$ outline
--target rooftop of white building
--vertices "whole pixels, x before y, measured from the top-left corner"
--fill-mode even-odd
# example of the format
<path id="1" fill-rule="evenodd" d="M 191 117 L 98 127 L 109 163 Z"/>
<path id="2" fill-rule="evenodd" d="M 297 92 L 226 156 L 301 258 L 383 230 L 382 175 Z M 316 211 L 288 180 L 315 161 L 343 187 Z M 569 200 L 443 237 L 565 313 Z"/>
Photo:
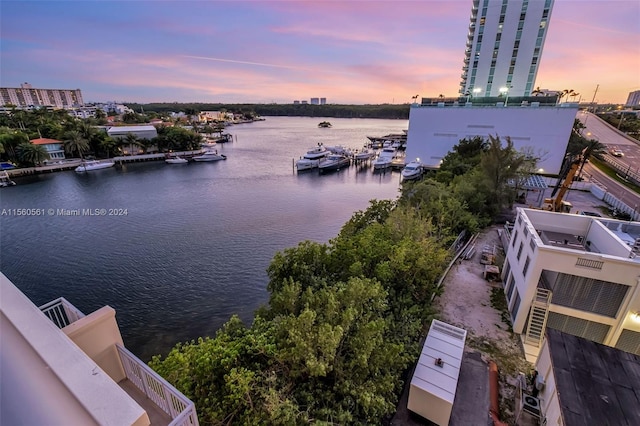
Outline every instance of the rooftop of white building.
<path id="1" fill-rule="evenodd" d="M 640 262 L 640 222 L 623 221 L 614 219 L 552 212 L 542 210 L 519 208 L 518 219 L 515 221 L 524 220 L 527 224 L 527 229 L 535 236 L 537 244 L 562 250 L 573 250 L 578 252 L 593 253 L 633 262 Z"/>

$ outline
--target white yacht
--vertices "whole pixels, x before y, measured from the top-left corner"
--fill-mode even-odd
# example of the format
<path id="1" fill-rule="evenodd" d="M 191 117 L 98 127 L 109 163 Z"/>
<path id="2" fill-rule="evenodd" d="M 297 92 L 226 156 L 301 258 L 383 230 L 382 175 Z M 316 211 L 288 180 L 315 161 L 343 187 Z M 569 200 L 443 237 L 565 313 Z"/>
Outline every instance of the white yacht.
<path id="1" fill-rule="evenodd" d="M 418 161 L 412 161 L 405 166 L 402 170 L 401 173 L 403 180 L 408 180 L 415 179 L 419 178 L 422 174 L 422 164 Z"/>
<path id="2" fill-rule="evenodd" d="M 218 154 L 217 150 L 208 150 L 206 151 L 200 155 L 196 156 L 193 157 L 193 160 L 199 162 L 206 162 L 222 160 L 226 160 L 227 158 L 226 156 L 222 154 Z"/>
<path id="3" fill-rule="evenodd" d="M 360 161 L 366 161 L 370 160 L 374 158 L 376 154 L 374 150 L 366 148 L 363 149 L 363 150 L 354 154 L 354 159 Z"/>
<path id="4" fill-rule="evenodd" d="M 378 156 L 373 163 L 374 170 L 379 170 L 389 168 L 392 164 L 394 158 L 396 154 L 396 150 L 390 147 L 386 147 L 381 150 Z"/>
<path id="5" fill-rule="evenodd" d="M 332 170 L 338 170 L 342 168 L 349 167 L 351 162 L 350 158 L 342 154 L 331 154 L 320 161 L 318 167 L 321 172 Z"/>
<path id="6" fill-rule="evenodd" d="M 76 172 L 84 172 L 112 167 L 116 164 L 112 161 L 102 161 L 92 160 L 90 161 L 84 161 L 77 167 L 75 169 Z"/>
<path id="7" fill-rule="evenodd" d="M 317 168 L 321 160 L 331 153 L 330 151 L 320 144 L 318 146 L 313 148 L 309 149 L 303 157 L 296 161 L 296 167 L 298 171 L 308 170 L 310 169 Z"/>

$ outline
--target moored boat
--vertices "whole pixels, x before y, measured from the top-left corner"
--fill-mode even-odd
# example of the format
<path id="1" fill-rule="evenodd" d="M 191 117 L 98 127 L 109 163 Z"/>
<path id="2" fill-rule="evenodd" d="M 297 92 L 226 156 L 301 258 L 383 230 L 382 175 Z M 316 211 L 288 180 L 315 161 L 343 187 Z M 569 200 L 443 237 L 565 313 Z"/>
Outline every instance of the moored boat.
<path id="1" fill-rule="evenodd" d="M 116 164 L 112 161 L 104 161 L 92 160 L 90 161 L 83 161 L 82 164 L 75 168 L 75 172 L 84 172 L 102 169 L 113 167 Z"/>
<path id="2" fill-rule="evenodd" d="M 332 124 L 330 122 L 326 121 L 323 121 L 318 124 L 318 127 L 323 128 L 328 128 L 332 127 Z"/>
<path id="3" fill-rule="evenodd" d="M 351 163 L 350 158 L 342 154 L 331 154 L 320 161 L 318 167 L 321 173 L 322 172 L 333 170 L 338 170 L 342 168 L 348 167 Z"/>
<path id="4" fill-rule="evenodd" d="M 217 150 L 209 150 L 207 151 L 206 151 L 200 155 L 196 156 L 193 157 L 193 160 L 197 162 L 206 162 L 222 160 L 226 160 L 227 158 L 226 156 L 222 154 L 218 154 Z"/>
<path id="5" fill-rule="evenodd" d="M 402 170 L 401 173 L 403 180 L 410 180 L 419 178 L 422 174 L 422 164 L 418 161 L 412 161 L 405 166 Z"/>
<path id="6" fill-rule="evenodd" d="M 366 148 L 361 151 L 354 154 L 354 159 L 358 161 L 366 161 L 370 160 L 374 158 L 376 154 L 375 151 L 367 148 Z"/>

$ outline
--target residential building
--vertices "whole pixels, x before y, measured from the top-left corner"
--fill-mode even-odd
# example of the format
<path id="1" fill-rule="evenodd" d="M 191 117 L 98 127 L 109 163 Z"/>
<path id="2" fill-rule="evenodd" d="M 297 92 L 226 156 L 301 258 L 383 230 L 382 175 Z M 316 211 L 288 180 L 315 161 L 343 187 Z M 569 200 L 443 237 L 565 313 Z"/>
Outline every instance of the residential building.
<path id="1" fill-rule="evenodd" d="M 636 106 L 640 106 L 640 90 L 638 90 L 629 93 L 625 106 L 633 107 Z"/>
<path id="2" fill-rule="evenodd" d="M 0 424 L 13 425 L 165 425 L 198 426 L 198 421 L 194 404 L 124 347 L 113 308 L 105 306 L 86 316 L 62 297 L 38 308 L 5 276 L 0 272 L 0 345 L 2 352 L 0 359 L 0 372 L 2 379 L 0 390 Z"/>
<path id="3" fill-rule="evenodd" d="M 65 154 L 63 144 L 63 142 L 58 140 L 45 138 L 40 138 L 29 141 L 35 145 L 40 145 L 44 147 L 49 155 L 50 159 L 49 161 L 57 161 L 65 159 Z"/>
<path id="4" fill-rule="evenodd" d="M 310 98 L 310 104 L 315 105 L 319 105 L 320 103 L 319 98 Z"/>
<path id="5" fill-rule="evenodd" d="M 635 355 L 588 340 L 548 328 L 545 339 L 535 366 L 537 372 L 530 394 L 520 393 L 520 403 L 516 405 L 519 420 L 532 420 L 537 424 L 573 426 L 596 425 L 640 425 L 640 356 Z M 515 424 L 533 424 L 522 421 Z"/>
<path id="6" fill-rule="evenodd" d="M 155 127 L 151 125 L 138 125 L 136 126 L 116 126 L 108 127 L 106 131 L 109 136 L 115 139 L 119 139 L 126 138 L 129 134 L 133 134 L 139 139 L 148 139 L 150 140 L 157 137 L 157 131 Z"/>
<path id="7" fill-rule="evenodd" d="M 473 0 L 460 86 L 460 95 L 472 94 L 484 96 L 498 96 L 508 92 L 510 96 L 529 96 L 533 89 L 548 28 L 554 0 Z"/>
<path id="8" fill-rule="evenodd" d="M 50 107 L 66 109 L 83 106 L 84 103 L 80 89 L 34 89 L 30 83 L 23 83 L 20 88 L 0 88 L 0 96 L 3 107 L 8 104 L 14 105 L 18 108 L 43 107 Z"/>
<path id="9" fill-rule="evenodd" d="M 293 104 L 296 105 L 300 104 L 300 101 L 299 100 L 295 100 L 294 99 Z"/>
<path id="10" fill-rule="evenodd" d="M 527 360 L 534 362 L 539 355 L 545 330 L 549 328 L 558 330 L 639 355 L 640 349 L 640 222 L 634 222 L 522 208 L 518 208 L 515 222 L 512 227 L 506 227 L 502 237 L 506 255 L 502 273 L 504 288 L 513 325 L 513 331 L 521 336 Z"/>
<path id="11" fill-rule="evenodd" d="M 538 159 L 539 173 L 555 174 L 559 173 L 578 108 L 576 103 L 564 103 L 556 105 L 556 96 L 542 97 L 508 97 L 503 98 L 493 97 L 468 98 L 423 98 L 421 105 L 411 104 L 407 137 L 407 159 L 412 160 L 418 158 L 425 167 L 438 168 L 442 160 L 460 140 L 465 138 L 499 136 L 504 143 L 505 138 L 509 137 L 517 150 L 525 150 Z"/>
<path id="12" fill-rule="evenodd" d="M 320 99 L 320 105 L 326 105 L 327 101 L 326 102 L 326 98 L 322 97 Z"/>

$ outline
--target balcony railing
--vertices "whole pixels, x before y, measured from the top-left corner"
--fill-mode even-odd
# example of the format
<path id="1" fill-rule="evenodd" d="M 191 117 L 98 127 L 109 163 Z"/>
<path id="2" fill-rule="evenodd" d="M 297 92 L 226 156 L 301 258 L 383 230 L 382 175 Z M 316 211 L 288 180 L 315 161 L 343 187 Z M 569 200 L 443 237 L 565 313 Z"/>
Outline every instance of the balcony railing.
<path id="1" fill-rule="evenodd" d="M 67 326 L 85 316 L 82 312 L 63 297 L 61 297 L 39 307 L 40 310 L 55 324 L 61 329 Z"/>
<path id="2" fill-rule="evenodd" d="M 128 380 L 132 383 L 151 400 L 168 415 L 173 419 L 169 426 L 198 426 L 198 421 L 194 403 L 191 401 L 124 347 L 116 345 L 124 369 Z"/>

